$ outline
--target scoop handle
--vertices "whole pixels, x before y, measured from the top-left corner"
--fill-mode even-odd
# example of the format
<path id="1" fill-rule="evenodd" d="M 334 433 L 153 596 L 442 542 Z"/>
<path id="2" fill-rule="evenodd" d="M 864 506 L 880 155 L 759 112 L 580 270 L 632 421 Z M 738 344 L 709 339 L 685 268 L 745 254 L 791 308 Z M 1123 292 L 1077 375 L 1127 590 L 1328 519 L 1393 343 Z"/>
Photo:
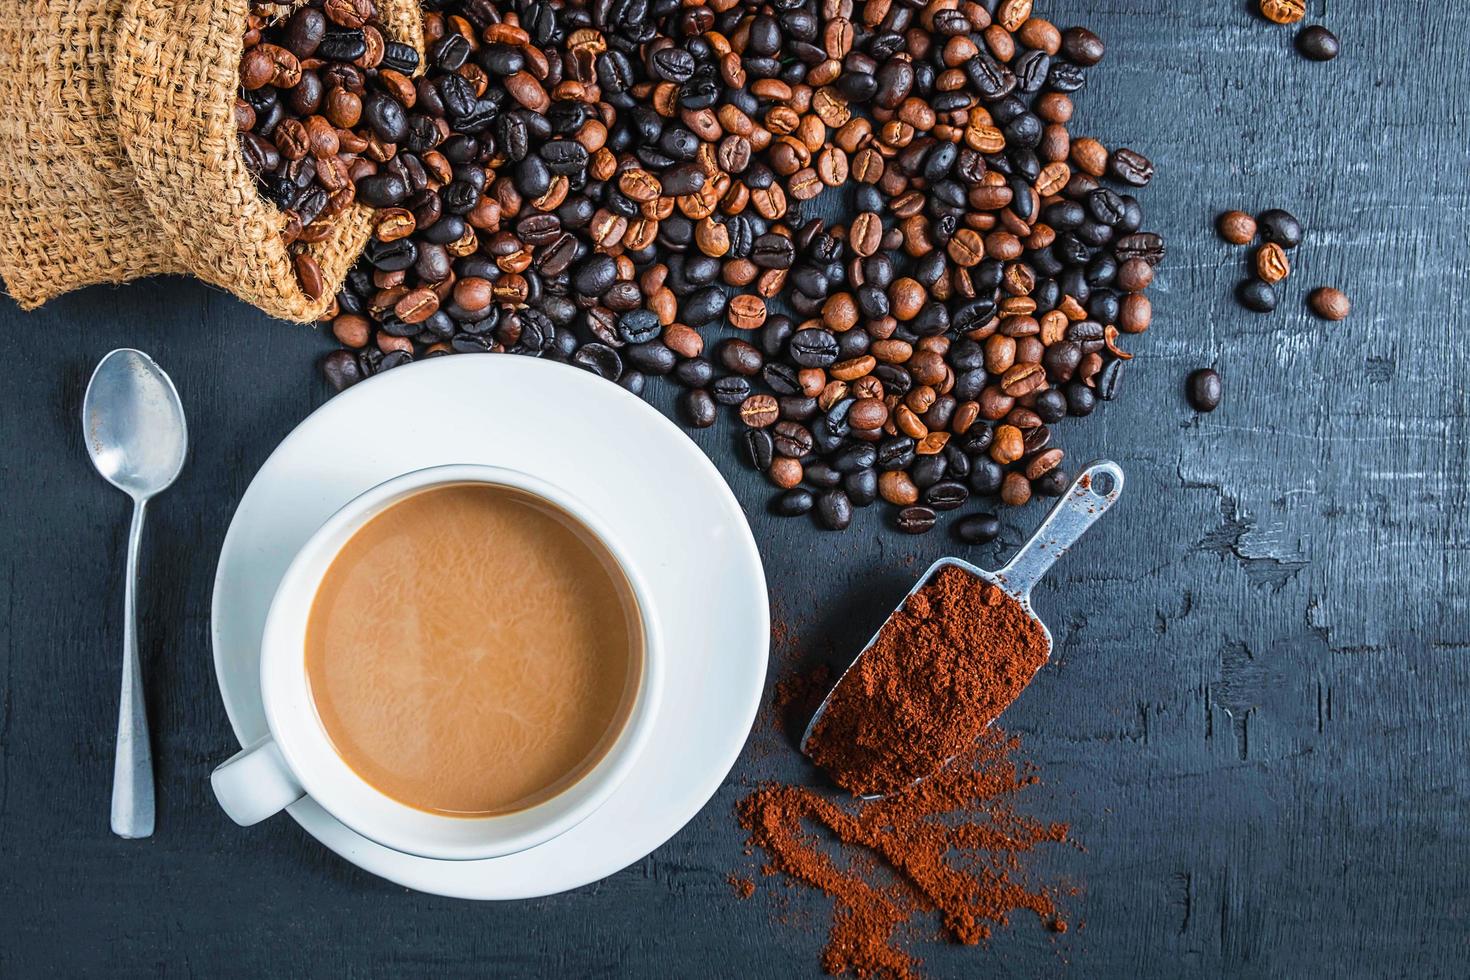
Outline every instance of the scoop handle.
<path id="1" fill-rule="evenodd" d="M 1124 473 L 1117 463 L 1107 460 L 1098 460 L 1087 465 L 1030 538 L 1007 564 L 996 573 L 1006 591 L 1021 599 L 1028 597 L 1034 586 L 1063 554 L 1118 500 L 1124 483 Z M 1099 480 L 1111 482 L 1104 493 L 1099 487 Z"/>

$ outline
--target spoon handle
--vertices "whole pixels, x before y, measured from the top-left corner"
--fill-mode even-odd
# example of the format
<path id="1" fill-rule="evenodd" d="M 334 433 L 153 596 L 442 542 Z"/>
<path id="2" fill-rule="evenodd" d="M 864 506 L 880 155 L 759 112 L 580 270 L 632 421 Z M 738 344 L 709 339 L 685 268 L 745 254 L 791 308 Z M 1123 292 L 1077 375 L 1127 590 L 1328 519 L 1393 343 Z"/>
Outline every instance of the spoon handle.
<path id="1" fill-rule="evenodd" d="M 1116 463 L 1104 459 L 1088 464 L 1031 537 L 1005 567 L 996 572 L 1006 590 L 1018 598 L 1025 598 L 1056 561 L 1119 498 L 1124 482 L 1123 472 Z M 1111 485 L 1102 486 L 1110 479 Z"/>
<path id="2" fill-rule="evenodd" d="M 136 584 L 146 501 L 136 500 L 129 532 L 125 586 L 124 653 L 111 808 L 111 830 L 119 836 L 130 840 L 152 836 L 155 820 L 155 803 L 151 754 L 137 637 Z"/>

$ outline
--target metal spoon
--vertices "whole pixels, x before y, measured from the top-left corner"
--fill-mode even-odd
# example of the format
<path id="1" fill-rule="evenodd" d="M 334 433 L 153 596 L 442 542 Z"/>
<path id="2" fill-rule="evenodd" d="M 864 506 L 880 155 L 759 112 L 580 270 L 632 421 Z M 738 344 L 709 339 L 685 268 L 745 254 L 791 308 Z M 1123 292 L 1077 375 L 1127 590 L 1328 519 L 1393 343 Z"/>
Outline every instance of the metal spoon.
<path id="1" fill-rule="evenodd" d="M 83 402 L 84 437 L 90 458 L 103 477 L 133 498 L 134 507 L 129 534 L 125 586 L 124 655 L 111 810 L 111 828 L 115 834 L 129 839 L 149 837 L 154 830 L 155 808 L 151 754 L 138 651 L 136 615 L 136 578 L 146 502 L 173 483 L 182 468 L 187 448 L 187 432 L 182 404 L 171 380 L 148 355 L 132 349 L 117 349 L 105 356 L 92 374 Z"/>
<path id="2" fill-rule="evenodd" d="M 929 567 L 899 604 L 900 610 L 911 596 L 926 584 L 944 567 L 956 566 L 997 586 L 1018 601 L 1024 610 L 1042 629 L 1046 642 L 1046 660 L 1050 655 L 1053 645 L 1052 637 L 1044 622 L 1037 617 L 1031 604 L 1031 591 L 1052 566 L 1118 499 L 1124 483 L 1123 471 L 1115 462 L 1101 460 L 1088 464 L 1029 539 L 1003 568 L 994 573 L 957 558 L 942 558 Z M 813 732 L 828 708 L 834 694 L 881 633 L 881 626 L 829 692 L 814 714 L 801 739 L 801 751 L 808 755 Z M 860 797 L 867 800 L 882 798 L 878 793 Z"/>

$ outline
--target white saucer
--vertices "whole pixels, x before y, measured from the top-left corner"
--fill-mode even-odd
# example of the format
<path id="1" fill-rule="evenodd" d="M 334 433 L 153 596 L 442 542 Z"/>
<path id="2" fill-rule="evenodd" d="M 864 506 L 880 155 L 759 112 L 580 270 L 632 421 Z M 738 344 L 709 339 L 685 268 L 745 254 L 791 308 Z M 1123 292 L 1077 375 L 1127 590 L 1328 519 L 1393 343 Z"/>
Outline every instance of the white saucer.
<path id="1" fill-rule="evenodd" d="M 446 862 L 405 855 L 361 838 L 307 798 L 288 811 L 312 836 L 357 866 L 415 890 L 468 899 L 519 899 L 553 894 L 601 879 L 635 862 L 668 840 L 705 805 L 733 765 L 753 724 L 765 678 L 770 626 L 764 572 L 743 511 L 713 464 L 672 422 L 628 392 L 576 368 L 517 356 L 452 356 L 395 369 L 338 395 L 300 424 L 269 457 L 240 502 L 223 545 L 213 595 L 213 641 L 217 675 L 227 714 L 243 746 L 268 733 L 259 691 L 258 644 L 271 598 L 294 553 L 328 516 L 354 496 L 394 475 L 431 465 L 460 462 L 511 466 L 569 488 L 598 510 L 638 562 L 660 615 L 668 657 L 665 692 L 651 743 L 627 780 L 599 811 L 554 841 L 511 856 L 480 861 Z M 233 750 L 220 746 L 221 762 Z"/>

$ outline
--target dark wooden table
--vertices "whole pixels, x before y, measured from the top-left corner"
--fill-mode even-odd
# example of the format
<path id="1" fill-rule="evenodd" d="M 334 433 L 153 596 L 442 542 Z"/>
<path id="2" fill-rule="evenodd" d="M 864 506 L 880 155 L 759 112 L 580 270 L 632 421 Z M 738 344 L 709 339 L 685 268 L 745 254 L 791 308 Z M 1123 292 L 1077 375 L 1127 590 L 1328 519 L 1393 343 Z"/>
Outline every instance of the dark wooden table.
<path id="1" fill-rule="evenodd" d="M 1128 469 L 1126 498 L 1039 589 L 1037 604 L 1059 640 L 1056 659 L 1007 717 L 1045 781 L 1024 803 L 1034 815 L 1070 822 L 1086 850 L 1054 849 L 1041 868 L 1083 886 L 1069 910 L 1086 924 L 1057 942 L 1027 918 L 981 949 L 922 947 L 933 976 L 1464 975 L 1470 908 L 1470 619 L 1467 598 L 1467 306 L 1470 143 L 1461 86 L 1470 69 L 1463 14 L 1454 4 L 1308 0 L 1345 41 L 1339 62 L 1313 65 L 1292 52 L 1292 32 L 1252 18 L 1247 0 L 1053 0 L 1037 6 L 1060 23 L 1089 22 L 1110 44 L 1081 101 L 1079 130 L 1150 153 L 1161 175 L 1145 196 L 1150 225 L 1168 234 L 1171 252 L 1155 291 L 1156 327 L 1138 343 L 1121 399 L 1059 434 L 1072 459 L 1108 454 Z M 192 281 L 170 280 L 71 294 L 32 314 L 0 306 L 6 370 L 0 389 L 0 753 L 0 976 L 362 976 L 455 975 L 814 976 L 826 903 L 804 892 L 776 899 L 775 886 L 738 902 L 724 878 L 752 870 L 731 807 L 757 780 L 801 777 L 799 760 L 763 725 L 719 794 L 683 832 L 644 861 L 596 885 L 544 900 L 490 906 L 423 896 L 357 871 L 282 818 L 242 832 L 214 804 L 206 776 L 236 746 L 215 688 L 208 634 L 210 589 L 218 550 L 237 499 L 274 445 L 327 396 L 311 365 L 330 343 L 309 329 L 280 324 Z M 188 409 L 194 447 L 182 479 L 152 510 L 144 566 L 143 640 L 158 773 L 158 832 L 143 843 L 112 838 L 107 819 L 121 630 L 120 583 L 128 503 L 90 471 L 77 424 L 83 385 L 101 354 L 123 344 L 150 350 L 174 376 Z M 769 490 L 738 462 L 726 422 L 697 436 L 747 505 L 767 566 L 775 613 L 795 634 L 797 652 L 772 657 L 777 678 L 799 660 L 849 656 L 924 565 L 950 548 L 946 536 L 900 537 L 869 510 L 845 536 L 764 515 Z M 1212 216 L 1230 207 L 1289 207 L 1310 229 L 1276 315 L 1254 316 L 1229 299 L 1247 256 L 1211 235 Z M 1227 401 L 1213 416 L 1196 417 L 1181 398 L 1185 373 L 1212 364 L 1226 377 Z M 1325 325 L 1302 308 L 1308 287 L 1338 283 L 1356 302 L 1349 322 Z M 1003 541 L 970 557 L 996 564 L 1041 517 L 1036 505 L 1011 516 Z"/>

